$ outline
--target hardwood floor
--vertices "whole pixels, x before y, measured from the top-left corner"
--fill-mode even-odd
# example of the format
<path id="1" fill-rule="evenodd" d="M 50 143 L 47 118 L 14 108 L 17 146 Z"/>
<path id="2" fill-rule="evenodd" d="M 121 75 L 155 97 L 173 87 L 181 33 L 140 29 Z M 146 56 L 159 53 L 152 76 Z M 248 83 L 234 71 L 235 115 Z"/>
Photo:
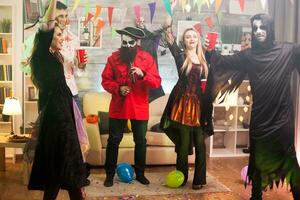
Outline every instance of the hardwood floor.
<path id="1" fill-rule="evenodd" d="M 207 158 L 207 171 L 231 190 L 231 192 L 221 193 L 190 194 L 175 195 L 139 196 L 127 200 L 135 199 L 142 200 L 197 200 L 195 199 L 204 200 L 246 200 L 250 198 L 251 185 L 245 189 L 242 181 L 240 177 L 240 171 L 247 163 L 248 158 L 234 157 L 236 158 Z M 22 165 L 20 161 L 15 164 L 7 163 L 7 170 L 4 172 L 0 172 L 0 200 L 25 200 L 42 199 L 42 193 L 35 191 L 28 191 L 26 186 L 22 185 Z M 284 187 L 280 187 L 279 189 L 275 188 L 271 191 L 264 192 L 263 200 L 293 200 L 292 195 L 287 188 L 285 184 Z M 167 172 L 174 168 L 174 166 L 151 166 L 147 168 L 147 172 L 167 171 Z M 68 198 L 67 192 L 61 191 L 59 194 L 58 200 L 67 200 Z M 104 173 L 103 168 L 92 169 L 92 173 Z M 120 200 L 120 198 L 109 198 L 105 197 L 99 199 L 108 200 L 110 199 L 115 200 Z M 95 200 L 100 198 L 86 198 L 89 200 Z"/>

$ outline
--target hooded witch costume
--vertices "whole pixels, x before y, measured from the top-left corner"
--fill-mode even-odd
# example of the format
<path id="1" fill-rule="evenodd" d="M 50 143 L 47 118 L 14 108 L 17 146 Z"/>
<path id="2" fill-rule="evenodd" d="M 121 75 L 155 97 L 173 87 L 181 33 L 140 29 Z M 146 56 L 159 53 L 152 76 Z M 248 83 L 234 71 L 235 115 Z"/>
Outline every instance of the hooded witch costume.
<path id="1" fill-rule="evenodd" d="M 276 43 L 275 40 L 273 20 L 267 14 L 257 14 L 251 18 L 252 30 L 252 48 L 240 52 L 231 56 L 221 56 L 215 52 L 207 53 L 211 64 L 211 68 L 214 72 L 210 74 L 209 81 L 214 83 L 212 90 L 212 98 L 214 98 L 219 91 L 224 94 L 237 88 L 247 74 L 250 82 L 253 99 L 250 127 L 250 152 L 248 173 L 249 181 L 252 181 L 252 195 L 251 199 L 262 199 L 262 192 L 268 185 L 272 188 L 274 181 L 278 187 L 279 182 L 285 180 L 290 184 L 294 199 L 300 199 L 300 169 L 297 162 L 294 144 L 294 113 L 291 95 L 290 81 L 292 72 L 296 68 L 300 74 L 300 46 L 288 43 Z M 265 42 L 259 42 L 254 33 L 257 27 L 253 25 L 253 20 L 261 20 L 262 26 L 267 34 Z M 231 79 L 231 85 L 228 85 L 228 79 Z"/>
<path id="2" fill-rule="evenodd" d="M 45 190 L 56 187 L 72 191 L 79 189 L 86 185 L 87 172 L 83 160 L 76 128 L 74 112 L 73 107 L 74 103 L 72 98 L 72 94 L 66 83 L 63 68 L 63 59 L 60 53 L 56 52 L 52 53 L 49 49 L 53 38 L 54 29 L 47 31 L 40 29 L 35 37 L 35 47 L 32 56 L 31 61 L 33 81 L 39 90 L 39 98 L 38 102 L 39 112 L 39 131 L 38 138 L 28 189 L 33 190 Z"/>

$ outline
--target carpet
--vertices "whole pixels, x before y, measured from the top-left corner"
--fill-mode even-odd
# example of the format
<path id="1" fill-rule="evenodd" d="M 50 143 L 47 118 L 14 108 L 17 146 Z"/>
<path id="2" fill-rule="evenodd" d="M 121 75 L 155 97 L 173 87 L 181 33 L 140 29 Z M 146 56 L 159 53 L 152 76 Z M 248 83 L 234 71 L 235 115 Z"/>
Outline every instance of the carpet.
<path id="1" fill-rule="evenodd" d="M 91 174 L 89 178 L 91 182 L 90 186 L 86 187 L 85 189 L 87 196 L 93 198 L 97 197 L 99 198 L 116 196 L 122 197 L 126 197 L 159 195 L 177 194 L 200 193 L 228 192 L 231 190 L 225 186 L 209 174 L 207 174 L 207 183 L 202 189 L 198 190 L 191 190 L 192 183 L 193 173 L 189 174 L 190 179 L 185 186 L 177 188 L 168 188 L 164 183 L 165 176 L 168 174 L 165 172 L 160 173 L 145 173 L 146 177 L 150 180 L 150 185 L 145 186 L 134 180 L 132 183 L 122 183 L 115 175 L 114 184 L 112 187 L 108 187 L 102 186 L 105 178 L 105 174 Z"/>

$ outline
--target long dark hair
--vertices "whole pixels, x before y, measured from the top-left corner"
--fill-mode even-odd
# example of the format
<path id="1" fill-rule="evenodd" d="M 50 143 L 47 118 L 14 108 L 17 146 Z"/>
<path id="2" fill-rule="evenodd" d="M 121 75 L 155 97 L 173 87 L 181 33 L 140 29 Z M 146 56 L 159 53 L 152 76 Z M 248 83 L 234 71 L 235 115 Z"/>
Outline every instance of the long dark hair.
<path id="1" fill-rule="evenodd" d="M 53 37 L 55 27 L 53 29 L 46 32 L 40 30 L 36 33 L 32 52 L 30 59 L 31 75 L 31 79 L 34 85 L 39 89 L 41 88 L 41 83 L 42 79 L 41 74 L 42 67 L 42 63 L 41 61 L 45 58 L 48 53 L 50 54 L 49 50 Z"/>

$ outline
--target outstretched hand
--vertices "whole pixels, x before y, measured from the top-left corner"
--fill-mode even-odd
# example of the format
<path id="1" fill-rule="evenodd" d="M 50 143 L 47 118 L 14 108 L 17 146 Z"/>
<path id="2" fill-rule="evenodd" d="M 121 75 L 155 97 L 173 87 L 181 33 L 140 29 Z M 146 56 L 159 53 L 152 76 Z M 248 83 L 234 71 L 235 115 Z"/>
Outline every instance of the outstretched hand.
<path id="1" fill-rule="evenodd" d="M 205 51 L 210 51 L 208 52 L 212 51 L 212 49 L 208 49 L 209 44 L 209 40 L 207 34 L 206 36 L 203 48 L 204 48 Z"/>

